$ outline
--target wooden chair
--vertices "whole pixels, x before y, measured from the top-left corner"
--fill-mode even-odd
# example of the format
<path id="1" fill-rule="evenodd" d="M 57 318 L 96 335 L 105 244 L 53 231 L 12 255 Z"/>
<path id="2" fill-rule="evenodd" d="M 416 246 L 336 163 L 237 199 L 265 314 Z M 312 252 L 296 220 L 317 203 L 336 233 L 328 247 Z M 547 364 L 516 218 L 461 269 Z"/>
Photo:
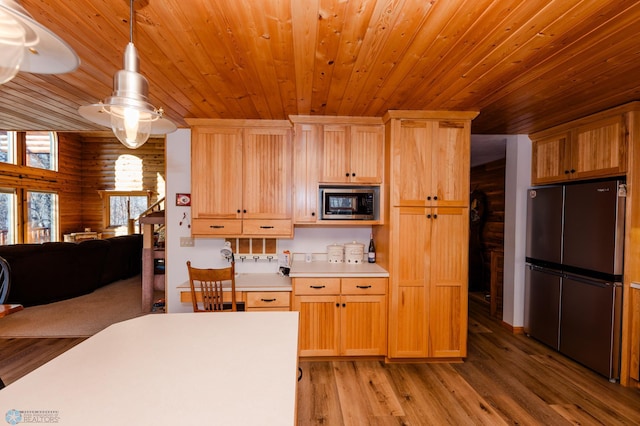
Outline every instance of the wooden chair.
<path id="1" fill-rule="evenodd" d="M 232 262 L 230 267 L 216 269 L 201 269 L 192 267 L 190 261 L 187 261 L 187 266 L 189 273 L 191 296 L 194 312 L 236 311 L 244 307 L 243 302 L 236 302 L 235 279 L 235 262 Z M 226 286 L 225 291 L 230 292 L 231 298 L 231 302 L 224 302 L 223 297 L 223 282 L 230 282 L 230 288 Z M 198 299 L 202 300 L 199 303 Z"/>

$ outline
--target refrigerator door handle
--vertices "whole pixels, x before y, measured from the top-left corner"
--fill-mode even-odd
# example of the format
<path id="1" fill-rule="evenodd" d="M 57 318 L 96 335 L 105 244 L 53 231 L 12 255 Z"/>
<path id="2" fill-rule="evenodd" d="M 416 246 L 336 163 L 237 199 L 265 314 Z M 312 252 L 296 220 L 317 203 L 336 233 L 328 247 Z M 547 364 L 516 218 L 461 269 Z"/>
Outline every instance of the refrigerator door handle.
<path id="1" fill-rule="evenodd" d="M 541 271 L 545 272 L 545 273 L 557 276 L 563 277 L 566 275 L 559 271 L 552 268 L 539 266 L 540 265 L 530 264 L 526 264 L 526 265 L 530 270 Z"/>
<path id="2" fill-rule="evenodd" d="M 583 284 L 591 285 L 603 288 L 615 287 L 614 283 L 603 281 L 599 281 L 579 276 L 575 275 L 568 274 L 564 274 L 564 278 L 571 279 L 571 280 L 579 282 Z"/>

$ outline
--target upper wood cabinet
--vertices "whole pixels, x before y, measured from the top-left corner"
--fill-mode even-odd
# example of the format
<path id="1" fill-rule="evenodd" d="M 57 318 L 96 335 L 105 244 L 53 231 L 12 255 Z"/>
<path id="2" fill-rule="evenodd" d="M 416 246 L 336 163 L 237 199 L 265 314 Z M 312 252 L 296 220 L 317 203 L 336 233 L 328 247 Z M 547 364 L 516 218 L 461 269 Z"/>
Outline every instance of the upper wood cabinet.
<path id="1" fill-rule="evenodd" d="M 319 217 L 319 201 L 318 184 L 320 172 L 320 138 L 322 126 L 318 124 L 296 123 L 294 127 L 295 136 L 294 140 L 293 185 L 294 200 L 293 205 L 294 224 L 315 223 Z"/>
<path id="2" fill-rule="evenodd" d="M 291 124 L 287 121 L 255 120 L 243 120 L 189 119 L 189 123 L 192 127 L 191 162 L 192 196 L 192 235 L 197 236 L 224 236 L 291 237 L 293 232 L 291 191 L 292 167 Z"/>
<path id="3" fill-rule="evenodd" d="M 381 118 L 377 117 L 314 116 L 302 115 L 291 115 L 290 119 L 296 126 L 296 141 L 302 141 L 311 131 L 311 125 L 315 126 L 313 137 L 318 149 L 319 170 L 317 178 L 319 183 L 335 184 L 378 185 L 383 182 L 384 164 L 384 126 Z"/>
<path id="4" fill-rule="evenodd" d="M 339 124 L 324 124 L 322 131 L 322 161 L 320 182 L 325 183 L 379 184 L 382 180 L 383 168 L 384 128 L 381 123 L 373 125 Z"/>
<path id="5" fill-rule="evenodd" d="M 383 184 L 385 147 L 384 128 L 381 118 L 369 117 L 342 117 L 293 115 L 289 118 L 294 124 L 294 140 L 293 191 L 294 197 L 293 210 L 294 224 L 302 225 L 355 226 L 354 220 L 320 220 L 319 187 L 324 184 L 333 185 L 365 185 L 380 186 L 381 198 L 384 194 Z M 379 220 L 359 221 L 356 225 L 365 226 L 382 223 L 386 207 L 380 201 L 379 210 Z"/>
<path id="6" fill-rule="evenodd" d="M 448 118 L 442 114 L 422 115 L 416 112 L 389 111 L 385 118 L 387 122 L 387 137 L 392 143 L 390 155 L 391 168 L 395 171 L 390 176 L 391 206 L 469 206 L 469 193 L 468 186 L 470 170 L 470 124 L 469 113 L 454 113 Z"/>
<path id="7" fill-rule="evenodd" d="M 563 126 L 534 134 L 530 136 L 532 140 L 532 184 L 537 185 L 567 181 L 620 175 L 626 172 L 627 155 L 626 128 L 623 115 L 619 114 L 611 117 L 596 119 L 591 122 L 585 121 L 572 127 Z"/>

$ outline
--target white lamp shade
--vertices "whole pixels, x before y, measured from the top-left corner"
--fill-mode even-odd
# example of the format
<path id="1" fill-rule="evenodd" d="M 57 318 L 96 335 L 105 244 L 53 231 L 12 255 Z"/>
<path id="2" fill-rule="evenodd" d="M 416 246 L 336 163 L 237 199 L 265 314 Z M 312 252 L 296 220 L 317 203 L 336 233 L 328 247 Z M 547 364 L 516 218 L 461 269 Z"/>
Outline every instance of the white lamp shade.
<path id="1" fill-rule="evenodd" d="M 25 31 L 22 25 L 10 14 L 0 9 L 0 85 L 13 79 L 18 72 L 24 56 L 25 48 Z"/>
<path id="2" fill-rule="evenodd" d="M 80 61 L 74 50 L 64 41 L 48 29 L 33 19 L 29 13 L 17 2 L 13 0 L 0 0 L 0 12 L 13 18 L 25 31 L 25 40 L 22 60 L 19 66 L 20 71 L 43 74 L 60 74 L 74 71 L 79 66 Z M 0 55 L 4 56 L 5 45 L 0 40 Z"/>

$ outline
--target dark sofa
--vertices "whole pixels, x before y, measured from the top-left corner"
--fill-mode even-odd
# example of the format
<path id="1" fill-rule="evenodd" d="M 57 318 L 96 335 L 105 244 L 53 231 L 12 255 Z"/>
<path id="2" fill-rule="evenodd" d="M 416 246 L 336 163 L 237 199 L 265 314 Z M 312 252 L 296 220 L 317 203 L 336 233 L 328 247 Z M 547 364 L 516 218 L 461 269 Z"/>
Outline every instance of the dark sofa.
<path id="1" fill-rule="evenodd" d="M 142 234 L 136 234 L 100 240 L 88 240 L 77 243 L 65 242 L 57 242 L 38 244 L 23 244 L 0 246 L 0 256 L 7 260 L 10 268 L 10 291 L 6 303 L 18 303 L 26 307 L 59 301 L 87 294 L 104 285 L 139 274 L 141 270 L 142 246 Z"/>

